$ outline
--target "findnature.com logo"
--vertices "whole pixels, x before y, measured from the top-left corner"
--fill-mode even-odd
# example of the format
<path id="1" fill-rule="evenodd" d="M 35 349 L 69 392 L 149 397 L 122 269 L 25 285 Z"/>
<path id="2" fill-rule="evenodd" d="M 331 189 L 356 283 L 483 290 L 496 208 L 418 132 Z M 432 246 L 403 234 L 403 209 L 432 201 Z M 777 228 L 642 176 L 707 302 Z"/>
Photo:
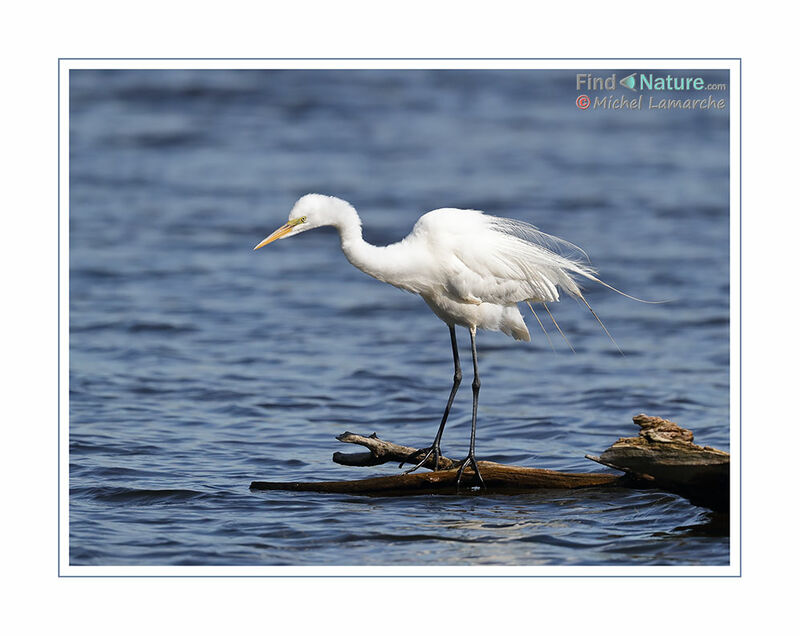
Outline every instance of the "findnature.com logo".
<path id="1" fill-rule="evenodd" d="M 727 91 L 727 83 L 707 83 L 702 76 L 674 76 L 670 74 L 663 76 L 650 73 L 634 72 L 618 80 L 616 73 L 603 77 L 585 73 L 576 73 L 576 90 L 581 91 L 615 91 L 619 86 L 633 92 L 648 91 L 692 92 L 692 96 L 676 98 L 661 97 L 657 95 L 648 95 L 647 101 L 644 100 L 645 95 L 641 94 L 633 98 L 622 95 L 600 95 L 592 97 L 585 94 L 580 95 L 576 103 L 580 110 L 597 109 L 604 110 L 641 110 L 645 108 L 653 110 L 691 109 L 726 109 L 728 100 L 710 95 L 702 97 L 696 96 L 699 91 Z"/>

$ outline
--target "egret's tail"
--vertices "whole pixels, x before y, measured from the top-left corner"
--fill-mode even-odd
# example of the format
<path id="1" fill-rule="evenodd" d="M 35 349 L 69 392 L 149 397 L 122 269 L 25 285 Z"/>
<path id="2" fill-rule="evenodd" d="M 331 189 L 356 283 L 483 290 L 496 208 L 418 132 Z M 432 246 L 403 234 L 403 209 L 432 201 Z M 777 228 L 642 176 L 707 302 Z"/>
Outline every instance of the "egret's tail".
<path id="1" fill-rule="evenodd" d="M 623 351 L 595 312 L 583 296 L 581 295 L 580 297 L 589 310 L 598 322 L 606 334 L 622 356 L 625 355 Z M 640 300 L 635 298 L 634 298 L 634 300 Z M 643 302 L 649 302 L 647 301 L 640 301 Z"/>
<path id="2" fill-rule="evenodd" d="M 654 301 L 644 300 L 633 296 L 621 291 L 588 272 L 582 271 L 581 275 L 588 279 L 598 283 L 607 288 L 623 296 L 636 301 L 648 304 L 661 304 L 670 302 L 670 300 L 664 300 Z M 582 300 L 587 301 L 580 296 Z"/>
<path id="3" fill-rule="evenodd" d="M 625 297 L 638 302 L 649 304 L 660 304 L 670 302 L 670 300 L 651 301 L 638 298 L 621 291 L 598 278 L 591 273 L 581 272 L 583 276 Z M 595 318 L 621 355 L 625 355 L 621 348 L 614 339 L 599 317 L 588 303 L 583 295 L 579 293 L 577 296 L 584 303 Z"/>
<path id="4" fill-rule="evenodd" d="M 554 325 L 558 331 L 562 336 L 569 347 L 573 353 L 576 353 L 575 350 L 566 336 L 556 321 L 545 302 L 541 302 L 550 317 Z"/>
<path id="5" fill-rule="evenodd" d="M 525 300 L 526 303 L 530 309 L 541 328 L 545 335 L 550 347 L 553 352 L 556 352 L 551 339 L 543 324 L 536 313 L 532 306 L 530 301 Z"/>

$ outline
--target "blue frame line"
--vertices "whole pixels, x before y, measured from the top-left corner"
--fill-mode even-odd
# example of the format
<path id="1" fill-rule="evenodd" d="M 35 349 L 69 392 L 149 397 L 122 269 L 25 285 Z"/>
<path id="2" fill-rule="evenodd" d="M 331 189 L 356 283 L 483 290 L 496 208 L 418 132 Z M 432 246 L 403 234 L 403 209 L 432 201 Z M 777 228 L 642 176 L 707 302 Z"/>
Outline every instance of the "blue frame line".
<path id="1" fill-rule="evenodd" d="M 742 57 L 678 57 L 674 58 L 650 57 L 589 58 L 583 57 L 513 57 L 503 58 L 457 57 L 438 58 L 424 57 L 397 58 L 387 57 L 344 57 L 340 58 L 298 57 L 252 57 L 230 58 L 180 57 L 167 58 L 151 57 L 136 58 L 116 57 L 58 57 L 57 94 L 57 198 L 57 330 L 57 465 L 58 469 L 57 496 L 57 577 L 62 578 L 504 578 L 689 578 L 742 578 L 743 566 L 742 534 L 743 528 L 742 501 L 743 469 L 742 402 L 742 216 L 742 124 L 743 116 Z M 61 430 L 60 410 L 61 327 L 60 313 L 61 241 L 60 223 L 61 215 L 61 165 L 60 161 L 61 111 L 61 61 L 78 61 L 82 60 L 127 61 L 192 61 L 252 61 L 256 60 L 271 61 L 490 61 L 570 61 L 684 60 L 703 61 L 707 60 L 738 62 L 739 80 L 739 429 L 739 574 L 709 575 L 677 575 L 651 574 L 616 575 L 612 574 L 592 575 L 552 575 L 544 574 L 522 575 L 360 575 L 311 575 L 297 574 L 275 575 L 270 574 L 174 575 L 158 575 L 154 574 L 138 575 L 105 575 L 61 574 L 61 526 L 60 522 L 61 500 L 61 462 L 60 452 Z"/>

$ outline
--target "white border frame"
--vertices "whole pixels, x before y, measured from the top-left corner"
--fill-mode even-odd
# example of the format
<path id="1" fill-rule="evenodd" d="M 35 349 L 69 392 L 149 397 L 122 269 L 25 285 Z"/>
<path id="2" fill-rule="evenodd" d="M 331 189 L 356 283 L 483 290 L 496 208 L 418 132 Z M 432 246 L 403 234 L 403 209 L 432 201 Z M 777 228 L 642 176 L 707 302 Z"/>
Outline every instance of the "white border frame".
<path id="1" fill-rule="evenodd" d="M 741 245 L 741 60 L 734 58 L 651 58 L 475 59 L 470 58 L 420 59 L 359 59 L 279 59 L 153 59 L 66 58 L 58 60 L 59 96 L 59 469 L 59 543 L 58 576 L 74 577 L 89 576 L 137 577 L 141 576 L 230 577 L 252 576 L 267 577 L 407 577 L 411 576 L 452 577 L 741 577 Z M 730 564 L 726 566 L 323 566 L 73 566 L 69 564 L 69 166 L 69 70 L 85 69 L 463 69 L 598 70 L 619 68 L 634 69 L 729 70 L 730 75 L 728 90 L 730 123 L 730 447 L 731 454 Z"/>

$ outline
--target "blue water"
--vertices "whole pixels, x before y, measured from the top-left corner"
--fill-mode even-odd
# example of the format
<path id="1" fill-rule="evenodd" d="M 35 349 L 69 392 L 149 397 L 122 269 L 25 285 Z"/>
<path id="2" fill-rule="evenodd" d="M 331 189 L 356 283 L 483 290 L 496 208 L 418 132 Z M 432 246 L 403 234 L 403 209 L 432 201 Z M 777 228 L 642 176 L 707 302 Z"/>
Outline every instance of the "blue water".
<path id="1" fill-rule="evenodd" d="M 397 467 L 347 468 L 331 463 L 332 452 L 349 450 L 333 438 L 346 429 L 420 447 L 432 441 L 450 388 L 452 365 L 447 329 L 418 298 L 377 282 L 347 264 L 333 230 L 321 229 L 253 253 L 252 246 L 284 222 L 294 200 L 309 191 L 333 194 L 351 201 L 363 216 L 366 239 L 380 245 L 403 238 L 421 213 L 439 207 L 471 207 L 533 223 L 584 248 L 606 281 L 641 298 L 673 300 L 665 305 L 643 305 L 593 285 L 586 296 L 626 353 L 622 358 L 586 309 L 568 298 L 551 308 L 576 351 L 573 355 L 549 323 L 554 353 L 531 316 L 532 344 L 518 343 L 499 333 L 479 333 L 481 388 L 477 451 L 482 459 L 568 471 L 605 470 L 583 456 L 599 453 L 619 437 L 637 434 L 630 417 L 640 412 L 667 417 L 693 430 L 699 443 L 729 449 L 729 242 L 728 111 L 579 111 L 572 71 L 72 71 L 70 78 L 70 564 L 75 565 L 723 565 L 730 562 L 726 520 L 661 491 L 553 491 L 521 496 L 428 496 L 385 498 L 249 490 L 250 481 L 346 479 L 397 473 Z M 444 454 L 459 459 L 468 450 L 471 368 L 467 371 L 444 437 Z M 469 361 L 468 334 L 459 329 L 462 361 Z M 706 72 L 707 81 L 727 82 L 727 74 Z"/>

